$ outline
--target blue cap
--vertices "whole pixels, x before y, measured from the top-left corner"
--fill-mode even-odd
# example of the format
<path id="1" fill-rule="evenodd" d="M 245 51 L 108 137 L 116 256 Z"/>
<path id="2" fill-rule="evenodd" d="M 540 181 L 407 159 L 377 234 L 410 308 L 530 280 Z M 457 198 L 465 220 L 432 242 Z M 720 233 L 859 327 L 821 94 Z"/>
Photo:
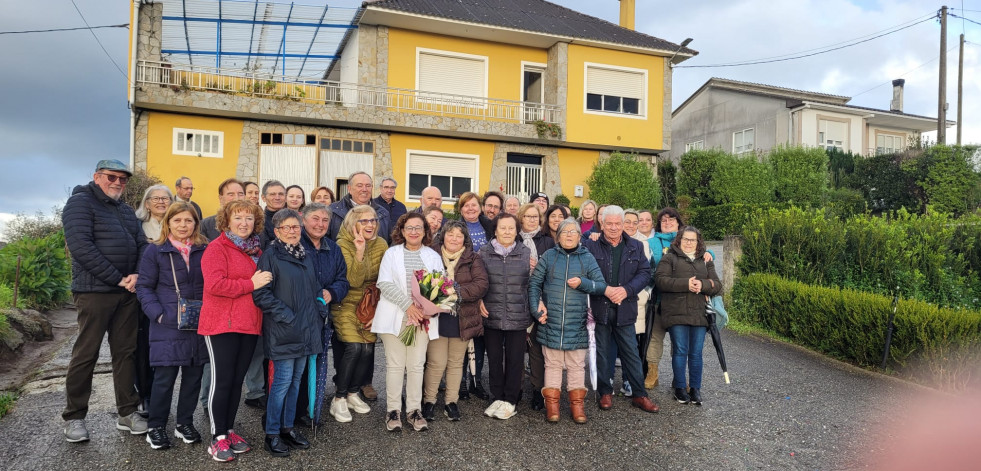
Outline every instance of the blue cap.
<path id="1" fill-rule="evenodd" d="M 110 159 L 100 160 L 97 165 L 96 172 L 103 169 L 108 170 L 117 171 L 125 173 L 130 176 L 132 176 L 132 173 L 128 166 L 122 162 L 118 160 Z"/>

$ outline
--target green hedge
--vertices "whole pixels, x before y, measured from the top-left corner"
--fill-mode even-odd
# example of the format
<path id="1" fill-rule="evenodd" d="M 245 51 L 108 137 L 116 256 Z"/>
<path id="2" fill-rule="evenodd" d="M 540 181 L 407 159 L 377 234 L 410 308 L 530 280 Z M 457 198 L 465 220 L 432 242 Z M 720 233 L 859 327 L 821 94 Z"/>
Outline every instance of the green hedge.
<path id="1" fill-rule="evenodd" d="M 773 275 L 753 274 L 737 278 L 732 295 L 731 315 L 735 319 L 768 329 L 819 351 L 864 367 L 877 367 L 881 362 L 892 299 L 886 296 L 845 289 L 818 287 L 788 280 Z M 900 299 L 894 323 L 895 327 L 890 351 L 889 366 L 906 375 L 934 386 L 961 386 L 976 374 L 981 356 L 981 311 L 945 308 L 915 300 Z"/>
<path id="2" fill-rule="evenodd" d="M 18 254 L 22 258 L 20 271 L 19 304 L 21 299 L 30 308 L 43 310 L 53 308 L 68 300 L 71 278 L 70 264 L 66 254 L 66 248 L 63 230 L 43 238 L 23 238 L 0 249 L 0 282 L 12 287 L 14 283 Z"/>

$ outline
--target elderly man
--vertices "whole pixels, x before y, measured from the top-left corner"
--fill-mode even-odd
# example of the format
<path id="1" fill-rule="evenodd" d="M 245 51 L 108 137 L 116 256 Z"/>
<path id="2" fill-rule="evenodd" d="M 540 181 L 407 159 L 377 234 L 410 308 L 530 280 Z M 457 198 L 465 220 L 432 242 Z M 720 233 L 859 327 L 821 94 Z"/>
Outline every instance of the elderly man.
<path id="1" fill-rule="evenodd" d="M 482 212 L 485 217 L 490 220 L 494 220 L 502 211 L 505 199 L 503 194 L 497 191 L 491 190 L 484 193 L 482 200 L 483 201 Z"/>
<path id="2" fill-rule="evenodd" d="M 222 182 L 218 187 L 219 203 L 218 212 L 226 203 L 236 200 L 245 198 L 244 184 L 235 178 L 229 178 Z M 211 241 L 215 239 L 221 234 L 216 227 L 216 215 L 205 218 L 201 222 L 201 233 Z"/>
<path id="3" fill-rule="evenodd" d="M 372 177 L 365 172 L 359 171 L 350 175 L 348 181 L 348 193 L 338 200 L 330 205 L 331 215 L 327 237 L 332 240 L 336 240 L 342 222 L 350 209 L 357 205 L 370 205 L 376 212 L 378 227 L 378 233 L 387 243 L 390 239 L 390 231 L 391 227 L 389 213 L 386 208 L 372 200 Z"/>
<path id="4" fill-rule="evenodd" d="M 425 208 L 434 206 L 438 207 L 442 207 L 442 195 L 440 189 L 434 186 L 430 186 L 423 189 L 420 194 L 420 206 L 413 211 L 415 212 L 424 213 Z"/>
<path id="5" fill-rule="evenodd" d="M 395 198 L 395 194 L 397 186 L 397 182 L 392 177 L 385 177 L 380 184 L 380 192 L 379 196 L 373 199 L 374 203 L 388 210 L 389 214 L 389 227 L 395 227 L 399 217 L 407 212 L 406 206 Z"/>
<path id="6" fill-rule="evenodd" d="M 652 275 L 650 265 L 641 242 L 625 236 L 623 227 L 624 219 L 624 210 L 618 206 L 607 206 L 600 217 L 602 225 L 602 236 L 596 241 L 585 239 L 582 243 L 595 257 L 608 285 L 603 296 L 591 295 L 590 301 L 596 325 L 595 331 L 597 356 L 599 408 L 604 411 L 612 408 L 613 379 L 612 361 L 610 357 L 611 343 L 615 343 L 620 356 L 624 379 L 633 385 L 643 385 L 644 378 L 637 343 L 635 324 L 638 314 L 638 294 L 650 284 Z M 644 388 L 638 387 L 633 390 L 632 404 L 646 412 L 657 412 L 660 408 L 649 398 Z"/>
<path id="7" fill-rule="evenodd" d="M 64 432 L 68 442 L 89 441 L 89 434 L 85 424 L 95 368 L 103 339 L 108 331 L 117 413 L 117 428 L 135 434 L 146 434 L 148 422 L 137 413 L 140 398 L 134 386 L 136 340 L 140 307 L 135 293 L 138 260 L 148 241 L 132 208 L 120 201 L 125 187 L 132 173 L 126 165 L 117 160 L 103 160 L 98 163 L 90 184 L 75 187 L 62 212 L 66 242 L 72 258 L 72 292 L 77 311 L 78 332 L 65 380 L 67 403 L 61 417 L 67 422 Z"/>
<path id="8" fill-rule="evenodd" d="M 260 234 L 260 241 L 261 247 L 265 248 L 269 242 L 276 239 L 272 222 L 272 218 L 275 213 L 286 206 L 286 188 L 284 184 L 277 180 L 269 180 L 262 186 L 261 193 L 261 198 L 265 204 L 264 219 L 264 229 L 262 234 Z"/>
<path id="9" fill-rule="evenodd" d="M 204 217 L 201 210 L 197 203 L 191 201 L 194 188 L 191 179 L 185 176 L 182 176 L 176 180 L 175 185 L 176 193 L 175 191 L 176 201 L 181 201 L 189 203 L 194 207 L 200 218 Z"/>

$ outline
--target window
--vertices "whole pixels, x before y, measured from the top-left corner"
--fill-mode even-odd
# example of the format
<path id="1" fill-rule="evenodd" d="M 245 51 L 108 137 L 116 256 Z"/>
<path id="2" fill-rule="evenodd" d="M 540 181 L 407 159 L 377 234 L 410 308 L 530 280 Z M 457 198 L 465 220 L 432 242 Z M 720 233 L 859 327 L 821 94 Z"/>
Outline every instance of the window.
<path id="1" fill-rule="evenodd" d="M 841 121 L 825 119 L 818 119 L 818 137 L 817 142 L 819 146 L 828 150 L 834 149 L 843 150 L 848 148 L 848 121 Z"/>
<path id="2" fill-rule="evenodd" d="M 172 154 L 183 155 L 202 157 L 222 158 L 223 154 L 223 132 L 198 130 L 178 128 L 174 128 L 174 142 Z"/>
<path id="3" fill-rule="evenodd" d="M 469 96 L 483 98 L 487 97 L 487 57 L 444 51 L 417 48 L 417 64 L 416 89 L 425 92 Z"/>
<path id="4" fill-rule="evenodd" d="M 755 148 L 755 132 L 753 128 L 738 131 L 733 133 L 733 153 L 740 154 L 753 151 Z"/>
<path id="5" fill-rule="evenodd" d="M 689 143 L 687 143 L 685 148 L 685 152 L 688 152 L 694 150 L 700 150 L 704 149 L 704 140 L 699 140 Z"/>
<path id="6" fill-rule="evenodd" d="M 374 141 L 370 141 L 346 139 L 328 138 L 323 138 L 321 141 L 321 150 L 330 150 L 348 152 L 373 154 Z"/>
<path id="7" fill-rule="evenodd" d="M 522 201 L 527 201 L 531 194 L 539 192 L 542 187 L 542 163 L 543 157 L 539 155 L 535 155 L 516 153 L 507 153 L 507 172 L 506 193 L 517 197 Z"/>
<path id="8" fill-rule="evenodd" d="M 408 155 L 408 170 L 409 180 L 407 197 L 411 200 L 419 200 L 423 189 L 429 186 L 438 187 L 444 197 L 454 200 L 465 191 L 474 191 L 477 178 L 477 162 L 480 156 L 464 154 L 451 154 L 447 153 L 409 150 Z"/>
<path id="9" fill-rule="evenodd" d="M 522 62 L 522 87 L 521 94 L 523 103 L 524 117 L 524 122 L 531 122 L 544 119 L 544 107 L 532 105 L 528 103 L 540 104 L 544 102 L 544 74 L 546 65 L 532 63 Z"/>
<path id="10" fill-rule="evenodd" d="M 316 145 L 317 138 L 315 134 L 276 133 L 260 133 L 260 143 L 263 145 L 288 145 L 311 146 Z"/>
<path id="11" fill-rule="evenodd" d="M 877 133 L 876 138 L 876 154 L 889 154 L 898 152 L 904 150 L 904 136 L 898 135 Z"/>
<path id="12" fill-rule="evenodd" d="M 611 66 L 604 66 L 587 63 L 585 67 L 585 108 L 587 112 L 616 113 L 627 115 L 642 116 L 646 115 L 647 70 L 634 69 Z"/>

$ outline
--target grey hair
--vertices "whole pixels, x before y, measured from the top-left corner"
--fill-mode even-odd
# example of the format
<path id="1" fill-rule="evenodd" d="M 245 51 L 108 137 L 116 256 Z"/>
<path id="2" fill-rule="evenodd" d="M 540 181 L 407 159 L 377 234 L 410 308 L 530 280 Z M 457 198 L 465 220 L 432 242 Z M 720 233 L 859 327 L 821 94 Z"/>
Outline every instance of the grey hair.
<path id="1" fill-rule="evenodd" d="M 629 208 L 624 210 L 624 217 L 631 214 L 635 216 L 639 219 L 639 213 L 637 210 Z"/>
<path id="2" fill-rule="evenodd" d="M 183 181 L 186 180 L 190 180 L 190 178 L 185 176 L 182 176 L 178 178 L 175 183 L 175 187 L 179 187 L 181 186 Z"/>
<path id="3" fill-rule="evenodd" d="M 574 226 L 578 232 L 580 228 L 578 221 L 571 217 L 569 217 L 560 222 L 557 228 L 556 233 L 556 237 L 560 234 L 566 226 Z"/>
<path id="4" fill-rule="evenodd" d="M 304 218 L 316 211 L 324 211 L 327 213 L 328 219 L 331 217 L 331 212 L 327 206 L 321 203 L 307 203 L 300 211 Z"/>
<path id="5" fill-rule="evenodd" d="M 355 177 L 359 175 L 363 175 L 367 176 L 372 181 L 372 177 L 367 172 L 363 171 L 355 171 L 349 175 L 348 181 L 349 183 L 353 182 L 354 177 Z"/>
<path id="6" fill-rule="evenodd" d="M 610 216 L 619 216 L 622 220 L 625 213 L 623 209 L 619 206 L 615 205 L 607 205 L 600 214 L 600 219 L 605 225 L 606 218 Z"/>
<path id="7" fill-rule="evenodd" d="M 277 186 L 281 187 L 285 189 L 286 188 L 284 184 L 277 180 L 269 180 L 262 186 L 261 190 L 261 194 L 264 198 L 266 196 L 270 187 Z"/>
<path id="8" fill-rule="evenodd" d="M 382 179 L 380 183 L 380 186 L 384 184 L 387 181 L 391 181 L 396 187 L 397 188 L 398 187 L 398 183 L 394 178 L 390 177 L 386 177 Z"/>
<path id="9" fill-rule="evenodd" d="M 507 196 L 504 201 L 503 204 L 506 205 L 508 201 L 512 200 L 513 199 L 519 202 L 519 208 L 520 206 L 520 199 L 515 196 Z"/>
<path id="10" fill-rule="evenodd" d="M 272 218 L 272 224 L 274 228 L 278 228 L 282 222 L 291 218 L 295 219 L 299 222 L 302 220 L 300 214 L 295 210 L 287 208 L 283 208 L 275 213 Z"/>
<path id="11" fill-rule="evenodd" d="M 151 216 L 150 212 L 146 209 L 146 204 L 153 192 L 162 190 L 166 192 L 173 202 L 173 194 L 167 186 L 163 184 L 158 184 L 147 188 L 142 198 L 141 203 L 135 212 L 138 219 L 145 222 L 149 220 Z"/>
<path id="12" fill-rule="evenodd" d="M 466 224 L 461 220 L 453 220 L 451 219 L 444 222 L 444 223 L 434 238 L 434 247 L 442 247 L 446 233 L 452 229 L 456 229 L 460 230 L 464 237 L 464 241 L 463 246 L 472 250 L 473 248 L 473 243 Z"/>

